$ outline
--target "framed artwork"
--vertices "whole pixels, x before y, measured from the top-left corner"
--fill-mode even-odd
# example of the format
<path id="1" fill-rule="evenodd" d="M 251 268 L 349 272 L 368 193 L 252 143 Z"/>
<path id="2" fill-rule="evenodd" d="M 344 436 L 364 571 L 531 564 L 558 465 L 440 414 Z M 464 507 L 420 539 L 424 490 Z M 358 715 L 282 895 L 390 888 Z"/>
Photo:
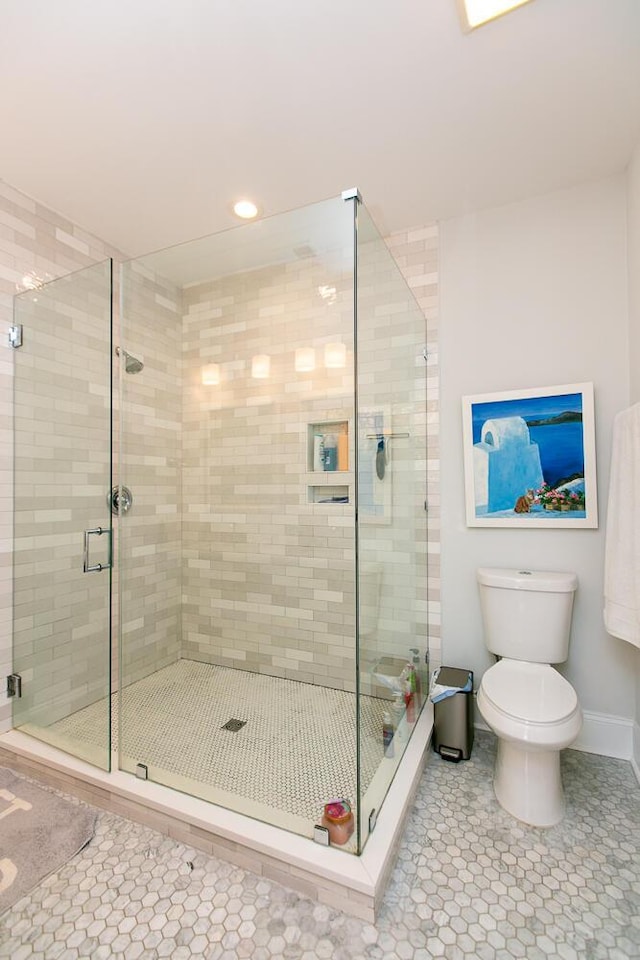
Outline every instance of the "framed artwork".
<path id="1" fill-rule="evenodd" d="M 597 510 L 593 386 L 590 382 L 549 387 L 463 397 L 463 437 L 467 526 L 481 527 L 536 527 L 597 528 Z"/>

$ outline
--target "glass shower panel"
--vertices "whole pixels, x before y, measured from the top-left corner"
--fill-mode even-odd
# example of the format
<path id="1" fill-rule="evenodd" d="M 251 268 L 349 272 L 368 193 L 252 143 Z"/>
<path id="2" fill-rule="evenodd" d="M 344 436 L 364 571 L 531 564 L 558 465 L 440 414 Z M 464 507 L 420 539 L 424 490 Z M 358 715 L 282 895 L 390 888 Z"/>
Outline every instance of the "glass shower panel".
<path id="1" fill-rule="evenodd" d="M 13 322 L 22 328 L 22 345 L 14 350 L 14 492 L 14 553 L 13 670 L 21 677 L 22 695 L 13 701 L 13 724 L 17 728 L 106 770 L 110 769 L 110 673 L 111 517 L 106 498 L 111 487 L 111 413 L 112 263 L 107 260 L 15 297 Z"/>
<path id="2" fill-rule="evenodd" d="M 133 506 L 119 521 L 122 600 L 120 766 L 132 773 L 142 763 L 148 778 L 310 837 L 327 801 L 340 796 L 357 808 L 354 477 L 353 286 L 353 207 L 337 198 L 133 260 L 123 267 L 123 344 L 145 367 L 122 378 L 122 482 L 132 490 Z M 355 852 L 356 835 L 345 848 Z"/>
<path id="3" fill-rule="evenodd" d="M 357 434 L 359 691 L 359 753 L 361 768 L 361 847 L 367 841 L 370 812 L 379 810 L 417 720 L 427 692 L 428 680 L 426 466 L 426 321 L 396 263 L 363 204 L 357 204 Z"/>

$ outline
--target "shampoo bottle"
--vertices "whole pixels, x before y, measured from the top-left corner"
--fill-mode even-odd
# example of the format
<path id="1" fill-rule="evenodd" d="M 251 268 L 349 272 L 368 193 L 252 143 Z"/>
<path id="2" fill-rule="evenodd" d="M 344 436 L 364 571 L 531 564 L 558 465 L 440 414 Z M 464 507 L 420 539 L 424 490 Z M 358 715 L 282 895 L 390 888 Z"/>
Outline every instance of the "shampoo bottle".
<path id="1" fill-rule="evenodd" d="M 334 434 L 325 435 L 324 444 L 324 471 L 337 471 L 337 438 Z"/>
<path id="2" fill-rule="evenodd" d="M 389 713 L 385 713 L 383 717 L 383 738 L 384 754 L 386 758 L 394 758 L 394 728 L 392 719 Z"/>

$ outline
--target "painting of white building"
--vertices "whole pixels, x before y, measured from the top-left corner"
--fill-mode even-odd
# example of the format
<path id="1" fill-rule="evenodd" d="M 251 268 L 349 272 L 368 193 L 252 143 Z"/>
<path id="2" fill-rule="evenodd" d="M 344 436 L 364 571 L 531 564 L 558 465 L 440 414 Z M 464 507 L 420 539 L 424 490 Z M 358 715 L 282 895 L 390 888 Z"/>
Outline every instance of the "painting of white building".
<path id="1" fill-rule="evenodd" d="M 556 387 L 463 397 L 463 441 L 467 524 L 471 526 L 546 526 L 597 527 L 593 386 L 589 382 Z"/>

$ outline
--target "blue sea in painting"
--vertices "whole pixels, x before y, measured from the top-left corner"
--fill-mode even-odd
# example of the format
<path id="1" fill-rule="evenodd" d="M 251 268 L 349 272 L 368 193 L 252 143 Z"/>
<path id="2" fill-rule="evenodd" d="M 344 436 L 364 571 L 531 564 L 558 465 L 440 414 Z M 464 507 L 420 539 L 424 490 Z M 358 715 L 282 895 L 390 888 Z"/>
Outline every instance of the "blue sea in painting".
<path id="1" fill-rule="evenodd" d="M 542 467 L 545 480 L 551 487 L 555 487 L 557 483 L 575 475 L 584 475 L 583 436 L 582 422 L 569 422 L 535 427 L 529 427 L 531 440 L 539 446 Z"/>

